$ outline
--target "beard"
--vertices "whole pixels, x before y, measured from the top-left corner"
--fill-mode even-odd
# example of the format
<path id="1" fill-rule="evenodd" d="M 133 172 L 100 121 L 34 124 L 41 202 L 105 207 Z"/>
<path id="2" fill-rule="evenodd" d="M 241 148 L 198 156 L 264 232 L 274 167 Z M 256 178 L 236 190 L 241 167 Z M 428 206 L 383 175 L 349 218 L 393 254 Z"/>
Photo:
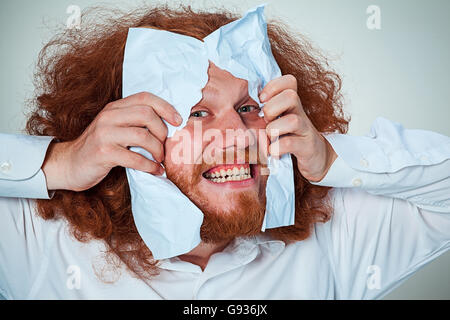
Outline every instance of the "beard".
<path id="1" fill-rule="evenodd" d="M 201 210 L 204 216 L 203 222 L 200 231 L 200 235 L 203 242 L 208 243 L 218 243 L 231 240 L 240 236 L 250 236 L 260 234 L 265 212 L 266 203 L 265 188 L 267 180 L 260 175 L 260 185 L 257 190 L 250 190 L 236 191 L 226 197 L 227 204 L 232 203 L 233 207 L 225 209 L 212 205 L 210 200 L 204 193 L 199 191 L 197 187 L 202 178 L 202 173 L 215 165 L 208 165 L 202 162 L 201 164 L 195 164 L 191 174 L 181 174 L 173 169 L 166 167 L 166 172 L 167 176 L 180 190 L 184 194 Z M 262 164 L 258 158 L 259 169 L 267 166 Z M 246 149 L 246 159 L 248 159 L 248 152 Z"/>
<path id="2" fill-rule="evenodd" d="M 206 204 L 200 201 L 196 204 L 201 209 L 204 214 L 204 219 L 200 231 L 200 235 L 203 242 L 208 243 L 218 243 L 234 239 L 235 237 L 256 235 L 260 234 L 265 212 L 265 199 L 261 200 L 256 192 L 242 191 L 238 194 L 234 195 L 233 203 L 236 203 L 235 208 L 225 211 L 217 209 L 213 210 Z"/>

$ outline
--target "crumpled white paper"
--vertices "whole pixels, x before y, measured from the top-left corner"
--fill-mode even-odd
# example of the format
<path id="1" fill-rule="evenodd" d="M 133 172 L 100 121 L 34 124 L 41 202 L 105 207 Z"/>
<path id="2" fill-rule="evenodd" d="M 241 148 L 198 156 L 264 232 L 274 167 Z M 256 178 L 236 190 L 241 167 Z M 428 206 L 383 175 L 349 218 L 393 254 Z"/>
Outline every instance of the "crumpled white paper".
<path id="1" fill-rule="evenodd" d="M 271 79 L 281 76 L 281 72 L 272 54 L 264 14 L 264 4 L 250 10 L 240 19 L 223 26 L 204 38 L 203 42 L 195 38 L 166 31 L 147 28 L 129 28 L 123 64 L 123 98 L 144 91 L 150 92 L 166 100 L 179 112 L 183 119 L 182 126 L 175 127 L 166 122 L 169 137 L 186 125 L 191 108 L 202 99 L 202 89 L 207 85 L 209 61 L 237 77 L 248 81 L 249 95 L 263 108 L 257 95 Z M 133 215 L 138 232 L 157 260 L 173 257 L 189 252 L 200 243 L 200 229 L 203 219 L 202 211 L 184 195 L 166 176 L 156 176 L 143 172 L 128 168 L 126 169 L 131 195 Z M 293 170 L 290 155 L 286 154 L 279 159 L 269 157 L 268 161 L 269 175 L 266 188 L 266 212 L 262 229 L 293 225 L 295 216 Z M 132 150 L 152 159 L 152 154 L 141 148 L 133 146 Z"/>

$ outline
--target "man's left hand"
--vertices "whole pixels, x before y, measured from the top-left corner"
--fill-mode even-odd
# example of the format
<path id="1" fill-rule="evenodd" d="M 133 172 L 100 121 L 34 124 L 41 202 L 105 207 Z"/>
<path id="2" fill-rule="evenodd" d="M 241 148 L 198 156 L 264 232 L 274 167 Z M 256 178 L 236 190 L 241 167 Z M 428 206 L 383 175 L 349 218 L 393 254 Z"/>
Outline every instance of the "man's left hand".
<path id="1" fill-rule="evenodd" d="M 297 158 L 298 169 L 305 178 L 312 182 L 318 182 L 323 179 L 334 161 L 338 157 L 336 153 L 329 142 L 321 135 L 304 112 L 300 98 L 297 92 L 297 80 L 293 75 L 287 74 L 272 80 L 264 87 L 260 94 L 260 102 L 265 103 L 263 109 L 267 135 L 271 142 L 269 148 L 270 155 L 277 157 L 287 153 L 293 154 Z"/>

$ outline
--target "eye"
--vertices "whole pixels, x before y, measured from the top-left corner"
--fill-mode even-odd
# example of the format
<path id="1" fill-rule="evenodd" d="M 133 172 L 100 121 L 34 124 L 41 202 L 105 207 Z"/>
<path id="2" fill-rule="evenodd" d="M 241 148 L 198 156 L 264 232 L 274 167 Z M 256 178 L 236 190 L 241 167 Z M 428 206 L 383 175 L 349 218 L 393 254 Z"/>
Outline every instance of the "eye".
<path id="1" fill-rule="evenodd" d="M 236 110 L 238 113 L 247 113 L 255 110 L 259 110 L 260 108 L 259 106 L 249 105 L 245 105 L 240 107 Z"/>
<path id="2" fill-rule="evenodd" d="M 200 111 L 195 111 L 190 114 L 190 117 L 204 117 L 208 115 L 208 112 L 203 110 L 198 110 Z"/>

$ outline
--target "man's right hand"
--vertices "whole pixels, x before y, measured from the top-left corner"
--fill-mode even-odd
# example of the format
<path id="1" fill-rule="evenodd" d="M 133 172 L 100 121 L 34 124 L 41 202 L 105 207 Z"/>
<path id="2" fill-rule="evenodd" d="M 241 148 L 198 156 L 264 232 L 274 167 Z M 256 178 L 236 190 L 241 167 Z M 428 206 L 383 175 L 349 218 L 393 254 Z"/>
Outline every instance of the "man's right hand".
<path id="1" fill-rule="evenodd" d="M 78 138 L 72 141 L 64 142 L 55 142 L 50 145 L 42 168 L 46 177 L 48 190 L 56 190 L 61 189 L 77 191 L 87 190 L 100 182 L 109 172 L 113 167 L 120 166 L 134 169 L 158 175 L 162 174 L 164 170 L 160 163 L 164 158 L 164 142 L 167 136 L 167 127 L 161 118 L 175 126 L 181 125 L 182 120 L 177 111 L 166 101 L 148 92 L 142 92 L 107 104 L 92 122 Z M 130 146 L 139 146 L 151 153 L 157 162 L 150 160 L 139 154 L 129 150 Z"/>

